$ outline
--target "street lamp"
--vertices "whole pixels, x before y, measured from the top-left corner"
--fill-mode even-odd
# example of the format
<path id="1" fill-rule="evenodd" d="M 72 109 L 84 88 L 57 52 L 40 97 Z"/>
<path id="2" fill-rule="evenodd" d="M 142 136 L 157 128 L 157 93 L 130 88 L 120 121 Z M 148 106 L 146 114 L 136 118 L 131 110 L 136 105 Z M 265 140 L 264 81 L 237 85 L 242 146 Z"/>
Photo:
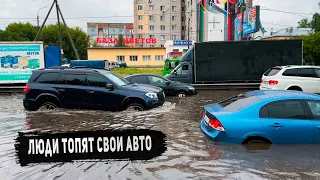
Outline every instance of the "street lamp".
<path id="1" fill-rule="evenodd" d="M 37 13 L 37 21 L 38 29 L 40 29 L 39 20 L 39 11 L 42 9 L 46 8 L 48 6 L 43 6 L 45 7 L 40 8 Z"/>

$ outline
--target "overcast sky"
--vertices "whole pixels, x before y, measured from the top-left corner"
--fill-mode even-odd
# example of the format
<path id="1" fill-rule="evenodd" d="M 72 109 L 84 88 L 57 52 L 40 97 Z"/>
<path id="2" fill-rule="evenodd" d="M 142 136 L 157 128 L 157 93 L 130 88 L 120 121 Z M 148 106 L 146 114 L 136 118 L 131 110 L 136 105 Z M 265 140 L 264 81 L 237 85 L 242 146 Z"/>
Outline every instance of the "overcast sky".
<path id="1" fill-rule="evenodd" d="M 129 22 L 133 22 L 133 0 L 60 0 L 59 5 L 69 27 L 79 26 L 86 31 L 86 22 L 99 22 L 103 23 L 112 22 L 120 22 L 124 23 Z M 261 12 L 261 20 L 263 25 L 268 32 L 270 32 L 270 28 L 279 29 L 291 26 L 297 26 L 297 22 L 304 17 L 311 18 L 313 13 L 320 12 L 318 4 L 319 0 L 305 0 L 304 2 L 296 0 L 254 0 L 254 5 L 259 4 L 262 9 L 267 9 L 267 8 L 289 12 L 300 13 L 305 13 L 303 14 L 297 15 L 290 13 L 284 13 L 267 10 L 262 10 Z M 53 1 L 54 0 L 0 0 L 0 29 L 4 29 L 9 23 L 20 21 L 21 22 L 30 22 L 34 24 L 37 23 L 36 19 L 38 10 L 44 6 L 48 6 L 47 8 L 43 9 L 39 12 L 40 20 L 40 24 L 42 23 Z M 54 8 L 49 17 L 48 23 L 56 23 L 56 12 Z M 117 18 L 113 16 L 119 16 Z"/>

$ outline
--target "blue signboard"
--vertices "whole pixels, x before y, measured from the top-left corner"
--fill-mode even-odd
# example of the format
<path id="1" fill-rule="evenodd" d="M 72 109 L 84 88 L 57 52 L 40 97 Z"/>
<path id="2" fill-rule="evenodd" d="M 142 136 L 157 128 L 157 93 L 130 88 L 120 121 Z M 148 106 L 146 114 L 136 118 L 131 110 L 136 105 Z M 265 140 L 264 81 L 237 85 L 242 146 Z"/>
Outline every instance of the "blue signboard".
<path id="1" fill-rule="evenodd" d="M 188 46 L 188 41 L 186 40 L 174 40 L 173 42 L 173 46 Z M 192 45 L 192 40 L 190 40 L 189 43 L 189 45 Z"/>
<path id="2" fill-rule="evenodd" d="M 259 23 L 260 21 L 259 16 L 260 12 L 260 8 L 259 6 L 255 6 L 257 7 L 249 8 L 244 12 L 243 25 L 243 34 L 246 35 L 259 31 Z M 235 23 L 236 36 L 241 36 L 242 13 L 240 13 L 242 12 L 238 13 L 236 18 Z"/>

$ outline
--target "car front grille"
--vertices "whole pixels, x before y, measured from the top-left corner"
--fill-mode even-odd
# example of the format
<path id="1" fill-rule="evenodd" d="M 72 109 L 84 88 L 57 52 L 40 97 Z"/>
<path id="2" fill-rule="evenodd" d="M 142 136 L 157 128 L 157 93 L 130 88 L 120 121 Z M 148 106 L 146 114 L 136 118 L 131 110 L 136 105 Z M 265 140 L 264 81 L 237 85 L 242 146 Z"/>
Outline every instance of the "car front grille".
<path id="1" fill-rule="evenodd" d="M 164 97 L 164 92 L 162 91 L 158 93 L 158 96 L 159 100 L 164 100 L 165 96 Z"/>

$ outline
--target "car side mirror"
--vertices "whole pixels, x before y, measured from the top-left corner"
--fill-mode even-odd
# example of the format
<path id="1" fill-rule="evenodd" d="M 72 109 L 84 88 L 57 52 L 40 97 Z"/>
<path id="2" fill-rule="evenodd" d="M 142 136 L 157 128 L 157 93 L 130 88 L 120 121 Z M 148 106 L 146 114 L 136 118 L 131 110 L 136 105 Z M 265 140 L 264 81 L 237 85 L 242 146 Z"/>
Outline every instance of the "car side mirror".
<path id="1" fill-rule="evenodd" d="M 107 89 L 113 90 L 114 89 L 114 85 L 112 84 L 107 84 L 106 86 L 106 90 Z"/>
<path id="2" fill-rule="evenodd" d="M 170 81 L 166 81 L 166 84 L 167 86 L 171 84 L 171 82 Z"/>
<path id="3" fill-rule="evenodd" d="M 174 75 L 177 75 L 177 71 L 175 69 L 173 72 Z"/>

